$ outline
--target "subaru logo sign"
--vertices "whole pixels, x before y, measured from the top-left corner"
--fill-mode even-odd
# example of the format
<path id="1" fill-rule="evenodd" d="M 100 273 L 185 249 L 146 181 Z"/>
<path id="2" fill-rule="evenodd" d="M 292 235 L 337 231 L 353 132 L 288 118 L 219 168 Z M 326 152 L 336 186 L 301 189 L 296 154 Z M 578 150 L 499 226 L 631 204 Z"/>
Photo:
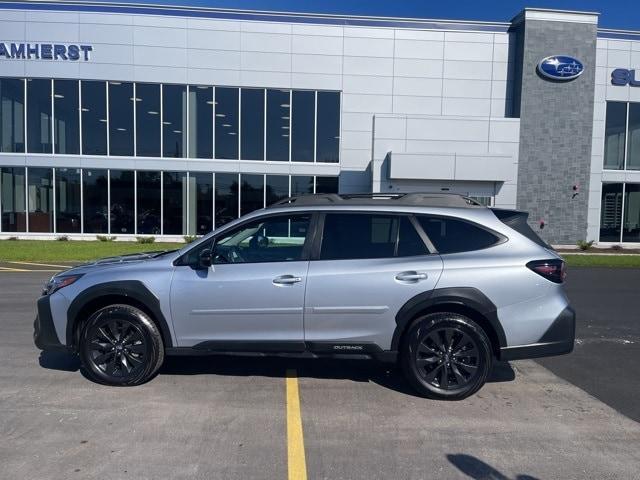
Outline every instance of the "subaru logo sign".
<path id="1" fill-rule="evenodd" d="M 583 64 L 578 60 L 572 57 L 560 55 L 555 55 L 544 58 L 538 63 L 538 70 L 540 74 L 549 79 L 563 81 L 573 80 L 582 74 L 584 70 Z"/>

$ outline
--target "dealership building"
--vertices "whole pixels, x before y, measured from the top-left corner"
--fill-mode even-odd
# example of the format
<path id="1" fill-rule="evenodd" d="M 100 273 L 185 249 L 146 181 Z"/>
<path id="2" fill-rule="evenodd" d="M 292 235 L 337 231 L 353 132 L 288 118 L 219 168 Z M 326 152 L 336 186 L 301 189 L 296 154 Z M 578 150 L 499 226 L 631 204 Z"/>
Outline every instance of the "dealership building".
<path id="1" fill-rule="evenodd" d="M 589 239 L 602 244 L 640 244 L 640 70 L 640 33 L 598 28 L 598 13 L 526 9 L 506 23 L 265 12 L 104 2 L 18 2 L 0 2 L 0 237 L 92 238 L 106 234 L 123 239 L 145 234 L 168 239 L 204 233 L 233 219 L 286 197 L 309 193 L 364 193 L 445 192 L 464 194 L 483 204 L 530 211 L 530 223 L 549 243 L 566 245 Z"/>

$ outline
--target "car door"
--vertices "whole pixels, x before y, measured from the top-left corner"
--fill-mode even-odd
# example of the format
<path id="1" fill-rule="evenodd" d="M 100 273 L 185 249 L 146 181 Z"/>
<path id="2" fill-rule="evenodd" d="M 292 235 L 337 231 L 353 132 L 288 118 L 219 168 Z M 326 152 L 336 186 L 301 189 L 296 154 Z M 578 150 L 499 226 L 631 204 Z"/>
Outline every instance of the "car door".
<path id="1" fill-rule="evenodd" d="M 427 245 L 428 241 L 412 216 L 371 212 L 327 213 L 318 225 L 322 230 L 322 239 L 315 258 L 310 262 L 305 303 L 305 339 L 315 350 L 365 350 L 373 344 L 383 349 L 389 349 L 396 324 L 395 315 L 406 302 L 417 295 L 431 290 L 435 287 L 442 272 L 443 262 L 438 254 L 430 254 Z"/>
<path id="2" fill-rule="evenodd" d="M 249 221 L 219 235 L 212 241 L 212 266 L 205 269 L 196 267 L 199 252 L 211 246 L 204 245 L 187 254 L 174 271 L 171 290 L 171 309 L 175 333 L 180 346 L 200 346 L 204 348 L 235 350 L 303 350 L 303 306 L 308 266 L 309 236 L 311 225 L 311 213 L 262 216 Z"/>

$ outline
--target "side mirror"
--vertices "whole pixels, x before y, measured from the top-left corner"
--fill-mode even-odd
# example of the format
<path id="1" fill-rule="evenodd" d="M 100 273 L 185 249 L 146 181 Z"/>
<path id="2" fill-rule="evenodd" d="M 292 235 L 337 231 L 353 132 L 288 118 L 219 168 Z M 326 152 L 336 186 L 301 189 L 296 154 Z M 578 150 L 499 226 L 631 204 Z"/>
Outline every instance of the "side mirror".
<path id="1" fill-rule="evenodd" d="M 207 269 L 211 267 L 212 263 L 212 250 L 210 249 L 205 249 L 200 253 L 199 258 L 198 267 L 201 269 Z"/>

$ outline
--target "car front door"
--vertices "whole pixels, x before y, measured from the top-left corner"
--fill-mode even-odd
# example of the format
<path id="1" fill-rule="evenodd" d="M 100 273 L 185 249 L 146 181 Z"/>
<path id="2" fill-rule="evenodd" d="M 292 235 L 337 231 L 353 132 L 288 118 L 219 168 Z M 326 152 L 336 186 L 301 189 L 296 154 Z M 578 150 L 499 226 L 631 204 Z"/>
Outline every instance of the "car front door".
<path id="1" fill-rule="evenodd" d="M 442 272 L 443 262 L 438 254 L 430 254 L 422 231 L 411 216 L 369 212 L 365 213 L 327 213 L 321 223 L 323 231 L 318 257 L 310 262 L 305 305 L 305 340 L 316 350 L 351 353 L 378 347 L 384 350 L 389 349 L 396 324 L 395 315 L 404 304 L 416 295 L 433 290 Z"/>
<path id="2" fill-rule="evenodd" d="M 260 350 L 295 351 L 303 349 L 303 309 L 310 243 L 311 214 L 270 215 L 251 220 L 219 235 L 212 243 L 212 265 L 204 269 L 197 266 L 199 253 L 210 246 L 195 247 L 175 269 L 171 291 L 171 309 L 175 332 L 180 346 L 198 346 L 204 348 L 231 350 Z"/>

